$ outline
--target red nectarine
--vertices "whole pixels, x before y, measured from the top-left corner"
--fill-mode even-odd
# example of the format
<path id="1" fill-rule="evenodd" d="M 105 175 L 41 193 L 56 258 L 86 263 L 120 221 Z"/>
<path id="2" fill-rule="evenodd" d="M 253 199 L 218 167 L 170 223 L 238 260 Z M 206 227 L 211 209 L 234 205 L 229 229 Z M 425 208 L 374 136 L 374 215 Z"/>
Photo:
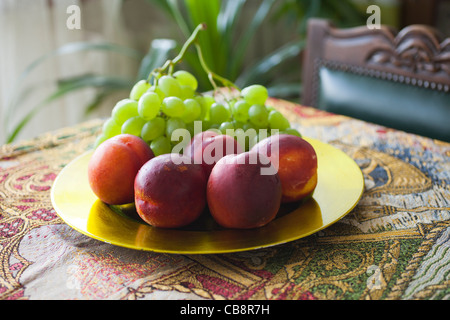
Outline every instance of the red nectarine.
<path id="1" fill-rule="evenodd" d="M 206 206 L 206 177 L 202 167 L 198 164 L 190 164 L 190 158 L 179 154 L 173 153 L 158 156 L 149 161 L 141 168 L 136 176 L 135 183 L 135 203 L 138 214 L 144 221 L 153 226 L 164 228 L 177 228 L 185 226 L 196 220 L 201 214 Z"/>
<path id="2" fill-rule="evenodd" d="M 186 149 L 184 154 L 190 157 L 193 163 L 201 164 L 205 171 L 207 177 L 209 177 L 211 171 L 217 162 L 219 160 L 224 156 L 230 154 L 238 154 L 243 152 L 243 149 L 233 137 L 209 130 L 208 130 L 195 135 Z"/>
<path id="3" fill-rule="evenodd" d="M 228 155 L 219 160 L 212 170 L 207 186 L 207 200 L 210 211 L 216 222 L 223 227 L 230 228 L 246 229 L 260 227 L 267 224 L 274 219 L 280 207 L 281 195 L 281 183 L 277 173 L 266 175 L 262 173 L 265 167 L 271 166 L 268 158 L 263 155 L 258 155 L 255 162 L 252 157 L 255 153 L 246 152 L 238 155 Z"/>
<path id="4" fill-rule="evenodd" d="M 143 164 L 155 156 L 146 142 L 139 137 L 127 134 L 120 134 L 105 141 L 96 148 L 88 164 L 88 178 L 90 186 L 99 199 L 108 204 L 115 205 L 130 203 L 134 202 L 134 182 L 136 174 Z"/>
<path id="5" fill-rule="evenodd" d="M 270 158 L 271 162 L 277 169 L 281 182 L 283 192 L 282 203 L 293 202 L 298 201 L 312 194 L 316 187 L 317 183 L 317 173 L 318 165 L 316 152 L 312 146 L 305 140 L 298 136 L 283 134 L 268 137 L 255 145 L 251 150 L 264 154 Z"/>

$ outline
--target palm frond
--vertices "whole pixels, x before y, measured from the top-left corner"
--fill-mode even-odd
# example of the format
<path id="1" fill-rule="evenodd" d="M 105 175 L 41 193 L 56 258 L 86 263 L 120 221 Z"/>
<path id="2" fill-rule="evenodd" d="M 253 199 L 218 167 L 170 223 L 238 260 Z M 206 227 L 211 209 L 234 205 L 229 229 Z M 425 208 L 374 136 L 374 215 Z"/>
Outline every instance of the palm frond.
<path id="1" fill-rule="evenodd" d="M 70 93 L 86 88 L 108 88 L 117 90 L 129 88 L 133 85 L 134 81 L 133 79 L 125 79 L 116 77 L 96 75 L 88 74 L 77 76 L 59 80 L 57 89 L 42 101 L 36 105 L 22 117 L 7 136 L 7 143 L 13 142 L 16 137 L 30 120 L 40 111 L 54 101 Z"/>
<path id="2" fill-rule="evenodd" d="M 143 59 L 140 66 L 138 73 L 137 80 L 146 79 L 148 78 L 151 71 L 158 67 L 162 66 L 166 60 L 168 60 L 176 47 L 177 46 L 176 41 L 169 39 L 156 39 L 151 42 L 150 48 L 148 52 Z"/>

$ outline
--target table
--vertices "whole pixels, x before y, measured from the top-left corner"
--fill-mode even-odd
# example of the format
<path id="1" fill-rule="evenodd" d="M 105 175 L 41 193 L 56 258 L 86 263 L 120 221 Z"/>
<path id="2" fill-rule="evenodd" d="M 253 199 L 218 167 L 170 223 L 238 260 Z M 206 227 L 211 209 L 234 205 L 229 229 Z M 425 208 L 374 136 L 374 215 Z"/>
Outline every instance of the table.
<path id="1" fill-rule="evenodd" d="M 212 255 L 178 255 L 139 251 L 115 246 L 92 239 L 74 230 L 62 222 L 51 205 L 50 192 L 53 181 L 64 166 L 76 157 L 90 148 L 101 129 L 102 120 L 93 120 L 40 136 L 33 140 L 0 147 L 0 299 L 142 299 L 199 300 L 203 299 L 262 300 L 325 299 L 329 300 L 400 299 L 450 299 L 450 144 L 390 129 L 342 116 L 328 113 L 282 100 L 270 99 L 270 103 L 282 112 L 306 136 L 318 139 L 344 151 L 361 167 L 365 180 L 365 191 L 358 205 L 340 221 L 320 232 L 290 243 L 252 251 Z"/>

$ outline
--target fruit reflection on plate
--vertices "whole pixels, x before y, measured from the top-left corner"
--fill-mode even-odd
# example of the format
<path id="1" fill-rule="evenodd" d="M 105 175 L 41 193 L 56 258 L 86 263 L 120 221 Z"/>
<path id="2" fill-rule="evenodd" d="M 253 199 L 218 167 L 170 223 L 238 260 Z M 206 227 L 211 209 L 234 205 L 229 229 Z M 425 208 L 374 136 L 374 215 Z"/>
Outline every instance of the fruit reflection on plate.
<path id="1" fill-rule="evenodd" d="M 354 208 L 361 196 L 364 188 L 364 182 L 362 172 L 355 162 L 340 150 L 314 139 L 305 138 L 315 148 L 318 159 L 318 183 L 312 197 L 301 202 L 282 205 L 275 219 L 263 227 L 245 230 L 225 229 L 216 224 L 207 210 L 193 223 L 181 229 L 163 229 L 150 226 L 139 218 L 133 205 L 117 206 L 109 206 L 99 200 L 90 189 L 87 177 L 87 165 L 93 152 L 85 153 L 66 166 L 57 177 L 51 191 L 52 203 L 57 213 L 69 226 L 86 235 L 101 241 L 128 248 L 158 252 L 188 254 L 202 254 L 235 252 L 256 249 L 285 243 L 305 237 L 325 228 L 338 221 Z"/>
<path id="2" fill-rule="evenodd" d="M 151 248 L 155 251 L 167 252 L 204 253 L 211 253 L 226 252 L 263 247 L 286 242 L 296 238 L 300 232 L 306 235 L 308 231 L 315 230 L 323 225 L 322 214 L 316 201 L 311 197 L 302 204 L 283 205 L 276 220 L 262 227 L 243 230 L 223 228 L 214 221 L 207 210 L 202 215 L 199 219 L 189 226 L 179 229 L 167 229 L 151 227 L 140 219 L 135 213 L 133 206 L 127 207 L 114 207 L 111 213 L 111 207 L 100 201 L 95 202 L 88 217 L 86 231 L 106 239 L 110 239 L 111 243 L 121 243 L 138 249 L 145 248 Z M 120 228 L 121 232 L 116 232 Z"/>

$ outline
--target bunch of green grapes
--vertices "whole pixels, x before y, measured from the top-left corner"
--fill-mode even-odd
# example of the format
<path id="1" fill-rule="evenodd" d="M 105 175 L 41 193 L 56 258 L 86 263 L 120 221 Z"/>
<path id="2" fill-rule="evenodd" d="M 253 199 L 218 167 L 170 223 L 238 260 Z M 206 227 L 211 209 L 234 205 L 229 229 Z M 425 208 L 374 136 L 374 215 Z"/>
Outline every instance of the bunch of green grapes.
<path id="1" fill-rule="evenodd" d="M 257 132 L 263 132 L 259 129 L 266 129 L 263 138 L 275 131 L 282 133 L 301 135 L 298 131 L 290 127 L 289 121 L 278 111 L 266 104 L 268 97 L 267 89 L 260 85 L 254 85 L 244 88 L 238 97 L 221 103 L 211 96 L 201 94 L 197 92 L 198 81 L 190 72 L 179 70 L 170 75 L 162 75 L 152 84 L 145 80 L 138 81 L 131 90 L 129 98 L 119 101 L 114 107 L 110 118 L 105 121 L 101 135 L 97 139 L 96 145 L 118 134 L 131 134 L 140 137 L 149 144 L 155 155 L 170 153 L 176 144 L 181 143 L 180 139 L 172 139 L 172 133 L 177 129 L 187 129 L 189 139 L 194 135 L 194 121 L 202 121 L 202 130 L 215 129 L 225 134 L 231 132 L 237 134 L 253 129 Z M 251 141 L 245 141 L 245 149 L 248 149 L 262 138 L 257 134 Z"/>

